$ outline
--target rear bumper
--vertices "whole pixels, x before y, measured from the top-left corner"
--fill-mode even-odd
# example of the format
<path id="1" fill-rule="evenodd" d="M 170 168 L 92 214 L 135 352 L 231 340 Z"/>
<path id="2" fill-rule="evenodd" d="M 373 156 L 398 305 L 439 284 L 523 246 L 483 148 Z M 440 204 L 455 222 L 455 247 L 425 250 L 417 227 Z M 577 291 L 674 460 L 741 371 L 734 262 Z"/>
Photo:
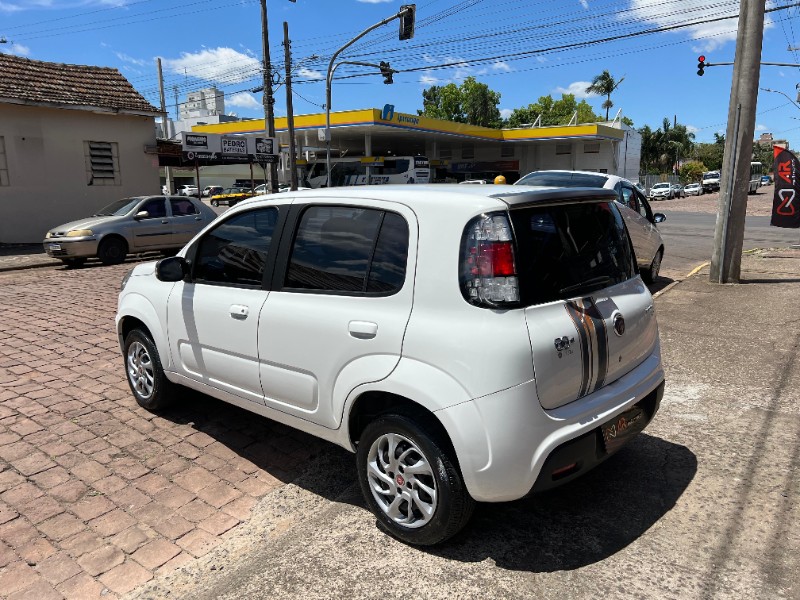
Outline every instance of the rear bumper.
<path id="1" fill-rule="evenodd" d="M 588 396 L 552 410 L 543 410 L 538 400 L 534 381 L 435 412 L 449 434 L 455 449 L 467 489 L 476 501 L 497 502 L 516 500 L 536 491 L 564 483 L 586 472 L 606 458 L 598 449 L 595 441 L 601 426 L 636 405 L 654 403 L 650 419 L 657 409 L 663 392 L 664 378 L 660 355 L 660 347 L 657 343 L 651 355 L 631 372 Z M 573 461 L 563 462 L 571 454 L 578 454 L 583 462 L 579 469 L 552 480 L 552 471 Z"/>

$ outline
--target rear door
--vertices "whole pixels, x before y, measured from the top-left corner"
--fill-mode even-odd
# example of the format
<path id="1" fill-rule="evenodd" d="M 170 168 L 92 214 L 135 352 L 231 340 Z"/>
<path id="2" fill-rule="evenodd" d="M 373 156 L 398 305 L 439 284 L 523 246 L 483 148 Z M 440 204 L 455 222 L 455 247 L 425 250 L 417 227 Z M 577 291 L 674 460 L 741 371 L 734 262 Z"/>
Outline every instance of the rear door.
<path id="1" fill-rule="evenodd" d="M 148 216 L 144 218 L 133 217 L 131 223 L 131 229 L 133 244 L 130 252 L 147 249 L 167 247 L 171 245 L 173 236 L 171 218 L 168 214 L 165 197 L 152 197 L 139 207 L 137 212 L 148 211 Z"/>
<path id="2" fill-rule="evenodd" d="M 207 220 L 199 210 L 196 205 L 187 198 L 179 197 L 171 197 L 169 200 L 172 216 L 172 227 L 173 231 L 172 242 L 175 246 L 182 246 L 189 242 L 194 235 L 207 224 Z"/>
<path id="3" fill-rule="evenodd" d="M 342 399 L 357 385 L 387 377 L 399 362 L 403 339 L 413 303 L 413 279 L 417 229 L 414 213 L 405 206 L 372 200 L 366 205 L 342 205 L 340 199 L 322 199 L 312 204 L 295 205 L 286 231 L 292 230 L 291 243 L 282 245 L 271 293 L 261 312 L 258 341 L 262 385 L 267 405 L 332 429 L 339 425 Z"/>
<path id="4" fill-rule="evenodd" d="M 634 271 L 633 260 L 619 208 L 612 201 L 547 206 L 510 210 L 516 240 L 521 299 L 524 304 L 539 401 L 545 409 L 552 409 L 588 395 L 617 379 L 637 366 L 650 354 L 657 340 L 657 327 L 653 313 L 652 296 Z"/>

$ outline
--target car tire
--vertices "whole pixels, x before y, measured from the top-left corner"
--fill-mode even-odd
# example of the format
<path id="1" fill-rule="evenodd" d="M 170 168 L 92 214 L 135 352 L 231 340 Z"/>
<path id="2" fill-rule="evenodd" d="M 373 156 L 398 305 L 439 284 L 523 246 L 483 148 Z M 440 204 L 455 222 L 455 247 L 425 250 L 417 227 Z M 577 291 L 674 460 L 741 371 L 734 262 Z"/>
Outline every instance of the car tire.
<path id="1" fill-rule="evenodd" d="M 358 479 L 367 504 L 377 518 L 379 526 L 393 536 L 409 544 L 425 546 L 441 543 L 459 532 L 469 520 L 475 503 L 467 491 L 459 469 L 448 448 L 449 444 L 432 430 L 407 416 L 398 414 L 386 414 L 369 423 L 360 436 L 357 453 Z M 409 473 L 413 465 L 415 473 Z"/>
<path id="2" fill-rule="evenodd" d="M 141 329 L 134 329 L 126 337 L 124 342 L 123 355 L 125 361 L 126 377 L 130 388 L 138 404 L 149 411 L 156 411 L 164 408 L 170 404 L 174 397 L 174 385 L 166 378 L 158 352 L 152 339 L 148 333 Z"/>
<path id="3" fill-rule="evenodd" d="M 642 271 L 642 277 L 646 284 L 653 284 L 658 277 L 663 257 L 663 249 L 659 249 L 654 257 L 653 261 L 651 263 L 650 267 Z"/>
<path id="4" fill-rule="evenodd" d="M 61 260 L 65 267 L 69 269 L 73 269 L 82 267 L 85 263 L 86 259 L 84 258 L 62 258 Z"/>
<path id="5" fill-rule="evenodd" d="M 124 239 L 115 236 L 113 237 L 108 237 L 102 240 L 98 248 L 97 258 L 105 265 L 113 265 L 123 263 L 128 252 L 127 244 Z"/>

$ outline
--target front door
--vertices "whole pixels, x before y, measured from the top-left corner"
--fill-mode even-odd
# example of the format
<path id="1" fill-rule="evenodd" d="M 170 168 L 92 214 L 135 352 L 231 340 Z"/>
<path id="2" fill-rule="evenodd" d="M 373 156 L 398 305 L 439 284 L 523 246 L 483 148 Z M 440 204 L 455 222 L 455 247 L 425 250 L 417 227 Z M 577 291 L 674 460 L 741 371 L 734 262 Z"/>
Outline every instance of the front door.
<path id="1" fill-rule="evenodd" d="M 372 201 L 369 207 L 336 205 L 332 199 L 294 208 L 296 226 L 283 271 L 276 274 L 280 279 L 264 305 L 260 319 L 258 340 L 262 384 L 267 405 L 327 427 L 335 428 L 339 425 L 344 399 L 357 385 L 386 378 L 399 362 L 404 332 L 412 309 L 414 261 L 416 244 L 416 222 L 413 212 L 404 206 Z"/>
<path id="2" fill-rule="evenodd" d="M 207 220 L 192 202 L 187 198 L 174 197 L 169 199 L 172 217 L 172 243 L 176 246 L 182 246 L 189 242 L 200 229 L 207 224 Z"/>
<path id="3" fill-rule="evenodd" d="M 243 212 L 224 221 L 201 237 L 191 251 L 193 267 L 190 281 L 177 282 L 168 300 L 168 325 L 170 350 L 176 372 L 198 382 L 205 383 L 251 401 L 263 403 L 258 363 L 258 318 L 269 292 L 262 286 L 278 218 L 278 208 L 270 207 Z"/>

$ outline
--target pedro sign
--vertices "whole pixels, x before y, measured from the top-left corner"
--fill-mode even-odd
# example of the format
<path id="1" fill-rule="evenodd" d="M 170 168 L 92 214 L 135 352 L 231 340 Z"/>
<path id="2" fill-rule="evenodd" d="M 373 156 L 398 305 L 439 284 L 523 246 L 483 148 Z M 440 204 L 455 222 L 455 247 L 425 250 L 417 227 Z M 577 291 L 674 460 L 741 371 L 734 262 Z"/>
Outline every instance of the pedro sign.
<path id="1" fill-rule="evenodd" d="M 772 215 L 770 224 L 777 227 L 788 228 L 800 228 L 800 164 L 797 157 L 787 149 L 774 145 L 774 174 L 775 183 Z"/>

